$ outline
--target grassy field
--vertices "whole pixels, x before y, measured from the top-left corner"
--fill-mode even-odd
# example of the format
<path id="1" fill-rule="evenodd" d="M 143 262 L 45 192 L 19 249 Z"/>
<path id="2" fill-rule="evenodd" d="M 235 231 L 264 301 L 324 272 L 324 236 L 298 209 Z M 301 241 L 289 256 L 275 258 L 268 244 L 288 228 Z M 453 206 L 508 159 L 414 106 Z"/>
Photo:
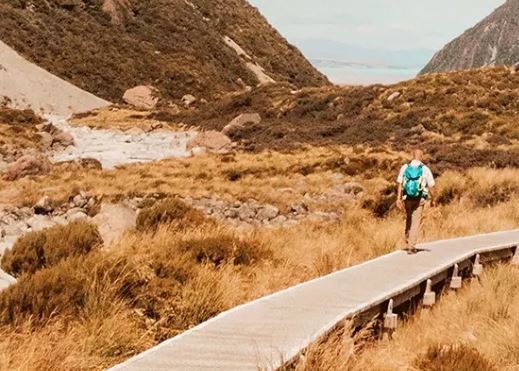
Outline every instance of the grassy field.
<path id="1" fill-rule="evenodd" d="M 298 225 L 287 229 L 259 229 L 241 233 L 173 202 L 144 214 L 136 228 L 107 250 L 95 246 L 96 237 L 86 226 L 67 232 L 68 238 L 55 253 L 52 243 L 61 232 L 51 232 L 19 243 L 17 261 L 19 283 L 0 295 L 0 350 L 0 368 L 25 370 L 100 369 L 112 365 L 241 303 L 395 250 L 403 245 L 403 216 L 391 207 L 394 193 L 393 172 L 404 160 L 405 154 L 392 151 L 355 150 L 345 147 L 331 148 L 310 148 L 289 153 L 265 152 L 259 154 L 209 155 L 187 160 L 172 160 L 146 165 L 133 165 L 109 171 L 84 170 L 72 173 L 56 169 L 50 176 L 26 178 L 12 183 L 0 183 L 1 190 L 18 189 L 19 193 L 7 192 L 4 201 L 20 205 L 30 205 L 44 194 L 56 199 L 66 199 L 80 190 L 91 191 L 105 201 L 118 201 L 129 197 L 159 192 L 170 198 L 209 195 L 231 200 L 250 197 L 284 208 L 290 203 L 304 199 L 304 194 L 321 194 L 341 183 L 354 182 L 361 184 L 364 190 L 356 199 L 337 204 L 315 203 L 312 208 L 341 211 L 340 221 L 326 224 L 303 221 Z M 473 168 L 463 172 L 449 171 L 438 177 L 438 207 L 427 209 L 423 239 L 427 240 L 516 228 L 519 222 L 519 202 L 516 184 L 518 170 Z M 367 350 L 355 355 L 353 366 L 374 362 Z M 31 264 L 34 249 L 45 254 L 37 259 L 49 259 L 45 266 Z M 2 263 L 4 268 L 13 271 L 12 258 Z M 409 356 L 397 362 L 406 362 L 414 358 Z M 231 171 L 241 175 L 229 177 Z M 323 369 L 338 369 L 325 365 Z M 132 191 L 126 186 L 134 183 Z"/>
<path id="2" fill-rule="evenodd" d="M 355 371 L 372 370 L 381 371 L 406 370 L 429 371 L 475 371 L 516 370 L 519 363 L 519 342 L 517 329 L 519 296 L 517 292 L 519 281 L 519 270 L 512 266 L 498 266 L 487 270 L 480 280 L 471 280 L 458 294 L 452 293 L 444 294 L 437 306 L 430 310 L 422 309 L 402 324 L 391 340 L 377 341 L 362 333 L 357 336 L 356 342 L 343 332 L 334 334 L 327 340 L 312 347 L 305 361 L 298 364 L 295 369 L 299 371 L 308 370 L 348 370 Z"/>

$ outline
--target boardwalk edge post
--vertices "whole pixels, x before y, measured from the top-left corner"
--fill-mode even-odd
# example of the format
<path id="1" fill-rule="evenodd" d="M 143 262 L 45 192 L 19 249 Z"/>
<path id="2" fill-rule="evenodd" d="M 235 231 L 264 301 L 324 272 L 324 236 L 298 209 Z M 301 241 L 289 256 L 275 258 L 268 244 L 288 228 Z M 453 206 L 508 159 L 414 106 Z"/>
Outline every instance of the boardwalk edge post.
<path id="1" fill-rule="evenodd" d="M 514 255 L 512 259 L 511 264 L 515 266 L 519 266 L 519 247 L 516 247 Z"/>
<path id="2" fill-rule="evenodd" d="M 462 278 L 463 277 L 459 276 L 459 265 L 457 264 L 454 265 L 453 274 L 451 280 L 450 287 L 451 289 L 456 290 L 460 289 L 462 286 Z"/>
<path id="3" fill-rule="evenodd" d="M 482 275 L 483 271 L 483 266 L 480 262 L 480 254 L 477 254 L 473 265 L 472 274 L 473 276 L 478 277 Z"/>
<path id="4" fill-rule="evenodd" d="M 436 294 L 432 289 L 432 280 L 428 278 L 426 285 L 426 291 L 425 291 L 422 303 L 424 307 L 432 307 L 436 302 Z"/>
<path id="5" fill-rule="evenodd" d="M 391 331 L 393 331 L 397 328 L 398 320 L 398 315 L 393 313 L 394 304 L 394 300 L 392 298 L 389 302 L 387 312 L 385 315 L 384 320 L 384 329 Z"/>

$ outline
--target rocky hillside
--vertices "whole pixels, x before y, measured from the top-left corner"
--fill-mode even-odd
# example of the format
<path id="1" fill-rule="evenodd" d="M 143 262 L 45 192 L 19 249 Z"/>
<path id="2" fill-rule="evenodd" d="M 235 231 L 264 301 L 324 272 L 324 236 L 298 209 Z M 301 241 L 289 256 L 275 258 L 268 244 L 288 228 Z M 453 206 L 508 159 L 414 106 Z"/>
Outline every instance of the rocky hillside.
<path id="1" fill-rule="evenodd" d="M 287 43 L 276 30 L 271 27 L 260 13 L 245 0 L 52 0 L 31 2 L 23 0 L 0 0 L 0 39 L 34 63 L 81 88 L 107 100 L 120 101 L 125 90 L 137 85 L 148 84 L 154 85 L 166 99 L 177 99 L 187 94 L 205 98 L 270 81 L 286 82 L 298 87 L 326 85 L 329 81 L 313 67 L 296 48 Z"/>
<path id="2" fill-rule="evenodd" d="M 519 62 L 519 45 L 517 41 L 519 37 L 519 0 L 509 0 L 482 21 L 448 44 L 443 49 L 439 51 L 421 72 L 421 74 L 428 73 L 477 68 L 485 66 L 506 65 L 511 65 Z"/>

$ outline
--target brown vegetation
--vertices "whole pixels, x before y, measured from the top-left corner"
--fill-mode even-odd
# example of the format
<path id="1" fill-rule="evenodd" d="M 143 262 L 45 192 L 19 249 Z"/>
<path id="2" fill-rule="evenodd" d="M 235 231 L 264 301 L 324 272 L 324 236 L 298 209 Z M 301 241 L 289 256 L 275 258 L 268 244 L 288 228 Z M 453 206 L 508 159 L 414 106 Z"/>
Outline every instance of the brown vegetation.
<path id="1" fill-rule="evenodd" d="M 0 160 L 4 159 L 8 161 L 13 161 L 22 156 L 25 151 L 30 150 L 35 150 L 37 151 L 42 149 L 41 137 L 37 133 L 36 125 L 44 121 L 31 110 L 18 110 L 2 107 L 0 105 Z"/>
<path id="2" fill-rule="evenodd" d="M 110 15 L 102 10 L 103 0 L 88 1 L 84 0 L 72 1 L 51 0 L 31 3 L 7 0 L 1 0 L 0 5 L 0 39 L 29 59 L 50 72 L 98 96 L 116 102 L 120 101 L 126 89 L 139 85 L 155 85 L 166 99 L 179 99 L 185 94 L 208 98 L 216 94 L 242 89 L 244 83 L 254 87 L 257 83 L 256 78 L 245 66 L 236 53 L 223 42 L 223 36 L 230 36 L 277 81 L 289 82 L 297 86 L 319 86 L 328 83 L 325 77 L 312 67 L 298 50 L 289 44 L 267 22 L 256 9 L 243 0 L 206 0 L 193 2 L 168 0 L 164 1 L 138 0 L 125 1 L 124 11 L 128 16 L 121 22 L 112 23 Z"/>
<path id="3" fill-rule="evenodd" d="M 87 369 L 107 367 L 239 304 L 303 281 L 329 273 L 391 251 L 403 244 L 402 216 L 391 208 L 384 218 L 376 218 L 370 211 L 361 209 L 362 198 L 357 202 L 343 204 L 343 218 L 337 223 L 325 224 L 306 222 L 290 229 L 264 230 L 240 234 L 215 223 L 195 223 L 180 229 L 164 223 L 147 231 L 133 231 L 108 250 L 68 258 L 50 267 L 22 275 L 18 283 L 0 295 L 0 316 L 3 320 L 0 330 L 5 335 L 0 341 L 0 368 L 11 369 L 23 365 L 30 370 L 45 365 L 46 369 Z M 228 195 L 246 193 L 267 197 L 277 206 L 297 197 L 277 190 L 305 179 L 310 192 L 321 192 L 334 185 L 333 173 L 326 169 L 338 152 L 314 149 L 309 154 L 289 154 L 237 155 L 230 161 L 215 155 L 192 160 L 187 168 L 182 161 L 165 162 L 144 167 L 139 165 L 104 173 L 85 171 L 73 175 L 55 174 L 40 180 L 59 191 L 90 186 L 102 196 L 117 196 L 129 181 L 139 187 L 139 182 L 132 180 L 132 176 L 141 176 L 146 170 L 145 179 L 152 178 L 138 192 L 165 190 L 158 179 L 185 196 L 199 192 L 192 180 L 203 172 L 215 178 L 207 185 L 212 193 L 218 190 Z M 450 172 L 440 177 L 438 193 L 444 200 L 440 207 L 427 210 L 424 239 L 429 240 L 517 227 L 519 219 L 519 202 L 516 194 L 491 204 L 481 202 L 489 191 L 510 185 L 517 176 L 517 170 L 473 169 L 464 173 Z M 470 314 L 465 326 L 478 326 L 480 313 L 486 313 L 495 320 L 509 317 L 502 304 L 510 298 L 508 290 L 499 286 L 506 281 L 510 285 L 518 281 L 500 273 L 483 282 L 485 297 L 477 290 L 464 308 L 455 309 L 456 300 L 444 308 L 440 305 L 432 318 L 419 319 L 428 314 L 422 313 L 409 326 L 420 326 L 419 330 L 406 330 L 393 344 L 402 348 L 395 359 L 404 360 L 410 365 L 433 344 L 456 344 L 456 339 L 440 337 L 434 334 L 448 334 L 455 317 L 458 322 L 465 310 Z M 372 362 L 388 358 L 376 353 L 379 346 L 365 350 L 350 350 L 351 340 L 336 341 L 347 346 L 339 358 L 334 350 L 316 351 L 338 360 L 315 361 L 313 369 L 334 369 L 332 365 L 347 365 L 353 359 L 356 369 L 387 369 Z M 388 183 L 383 177 L 363 179 L 361 173 L 355 178 L 345 178 L 341 181 L 360 180 L 366 188 L 366 197 L 384 193 Z M 229 166 L 246 174 L 241 180 L 230 182 L 213 161 L 223 166 Z M 494 362 L 493 354 L 502 354 L 474 345 L 486 360 Z M 77 338 L 86 334 L 88 340 L 100 342 L 98 347 L 91 346 Z M 509 351 L 507 358 L 495 364 L 510 365 L 515 356 Z M 17 185 L 33 184 L 38 189 L 38 179 L 19 181 Z M 435 322 L 422 341 L 423 325 Z M 16 355 L 30 350 L 31 357 L 22 360 Z M 397 343 L 409 338 L 417 346 Z M 313 170 L 300 174 L 301 166 L 307 166 Z M 62 348 L 77 356 L 70 358 L 63 354 Z M 392 154 L 378 154 L 379 158 L 396 156 Z M 39 338 L 54 345 L 39 344 Z M 122 329 L 116 326 L 117 321 L 124 321 Z M 44 359 L 54 359 L 51 365 Z"/>
<path id="4" fill-rule="evenodd" d="M 203 213 L 187 205 L 181 200 L 173 198 L 166 198 L 152 205 L 142 209 L 137 218 L 137 229 L 140 231 L 155 231 L 162 225 L 167 225 L 173 228 L 182 230 L 191 227 L 197 226 L 208 222 Z"/>
<path id="5" fill-rule="evenodd" d="M 416 79 L 389 86 L 378 85 L 363 87 L 327 87 L 294 91 L 291 87 L 280 84 L 260 88 L 243 94 L 227 96 L 217 102 L 202 106 L 198 110 L 169 115 L 162 114 L 162 119 L 172 122 L 180 122 L 220 130 L 239 113 L 254 112 L 261 114 L 263 121 L 259 124 L 250 125 L 232 133 L 232 139 L 241 143 L 243 148 L 252 151 L 267 149 L 285 150 L 300 147 L 306 144 L 319 145 L 341 144 L 379 148 L 383 146 L 399 150 L 421 145 L 431 154 L 431 160 L 440 169 L 461 169 L 476 166 L 502 167 L 518 167 L 518 147 L 519 133 L 517 125 L 519 74 L 512 74 L 505 68 L 489 69 L 423 76 Z M 400 93 L 398 97 L 389 99 L 394 93 Z"/>
<path id="6" fill-rule="evenodd" d="M 12 249 L 5 252 L 2 258 L 2 268 L 7 272 L 14 276 L 19 276 L 25 273 L 34 273 L 41 269 L 50 267 L 68 258 L 79 255 L 86 255 L 101 245 L 102 241 L 96 226 L 82 221 L 76 221 L 63 226 L 57 226 L 37 232 L 30 232 L 18 239 Z"/>
<path id="7" fill-rule="evenodd" d="M 309 359 L 297 365 L 296 370 L 349 370 L 353 371 L 376 370 L 393 371 L 405 369 L 427 371 L 476 370 L 480 371 L 513 370 L 519 362 L 517 323 L 517 314 L 519 271 L 513 266 L 499 266 L 487 270 L 481 280 L 471 280 L 459 294 L 444 294 L 437 305 L 431 310 L 426 309 L 420 310 L 401 325 L 391 340 L 372 341 L 367 343 L 361 338 L 354 343 L 347 332 L 336 332 L 325 342 L 311 347 Z M 312 364 L 320 367 L 309 368 Z"/>

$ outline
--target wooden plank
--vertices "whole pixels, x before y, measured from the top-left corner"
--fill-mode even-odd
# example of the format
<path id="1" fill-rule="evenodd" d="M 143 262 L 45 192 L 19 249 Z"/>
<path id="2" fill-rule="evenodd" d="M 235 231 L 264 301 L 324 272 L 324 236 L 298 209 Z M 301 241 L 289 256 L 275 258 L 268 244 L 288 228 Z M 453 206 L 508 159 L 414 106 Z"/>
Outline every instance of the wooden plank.
<path id="1" fill-rule="evenodd" d="M 179 370 L 183 371 L 276 369 L 282 366 L 283 360 L 291 360 L 310 344 L 329 332 L 345 319 L 352 318 L 356 321 L 369 315 L 383 310 L 389 299 L 393 298 L 402 303 L 422 293 L 424 281 L 430 278 L 439 283 L 450 279 L 454 264 L 459 264 L 461 271 L 470 274 L 475 254 L 490 259 L 508 258 L 519 242 L 519 230 L 515 230 L 430 243 L 419 245 L 424 251 L 415 255 L 408 255 L 404 252 L 398 251 L 361 264 L 293 287 L 230 310 L 113 368 L 113 370 Z"/>

